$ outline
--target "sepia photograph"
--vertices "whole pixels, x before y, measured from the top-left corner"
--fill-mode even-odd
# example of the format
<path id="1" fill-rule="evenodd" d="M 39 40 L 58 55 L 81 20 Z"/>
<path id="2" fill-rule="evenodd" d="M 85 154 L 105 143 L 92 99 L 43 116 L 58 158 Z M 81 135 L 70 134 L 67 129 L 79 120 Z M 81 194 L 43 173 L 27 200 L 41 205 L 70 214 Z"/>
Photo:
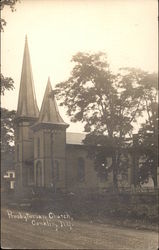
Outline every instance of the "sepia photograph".
<path id="1" fill-rule="evenodd" d="M 158 149 L 158 0 L 0 0 L 1 15 L 0 19 L 1 39 L 1 193 L 1 249 L 80 249 L 127 250 L 157 250 L 159 246 L 159 174 Z"/>

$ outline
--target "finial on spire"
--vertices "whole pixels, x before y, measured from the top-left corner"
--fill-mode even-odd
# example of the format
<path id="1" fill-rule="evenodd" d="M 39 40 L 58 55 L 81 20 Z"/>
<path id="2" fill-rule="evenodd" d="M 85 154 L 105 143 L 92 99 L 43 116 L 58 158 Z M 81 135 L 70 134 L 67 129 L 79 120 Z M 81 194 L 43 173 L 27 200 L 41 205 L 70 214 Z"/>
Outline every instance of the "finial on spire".
<path id="1" fill-rule="evenodd" d="M 25 36 L 25 41 L 27 41 L 27 33 Z"/>
<path id="2" fill-rule="evenodd" d="M 50 92 L 51 90 L 52 92 L 51 80 L 50 82 L 50 77 L 48 77 L 47 86 Z"/>

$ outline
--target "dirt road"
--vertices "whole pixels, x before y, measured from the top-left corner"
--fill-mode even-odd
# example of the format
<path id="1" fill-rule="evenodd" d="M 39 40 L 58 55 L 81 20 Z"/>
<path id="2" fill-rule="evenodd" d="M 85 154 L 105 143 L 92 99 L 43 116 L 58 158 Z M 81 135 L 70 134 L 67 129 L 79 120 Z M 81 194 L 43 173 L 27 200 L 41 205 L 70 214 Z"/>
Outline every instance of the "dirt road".
<path id="1" fill-rule="evenodd" d="M 1 215 L 2 219 L 1 226 L 1 248 L 22 249 L 99 249 L 114 250 L 118 249 L 127 250 L 151 250 L 149 249 L 155 250 L 157 249 L 158 241 L 158 236 L 157 232 L 153 232 L 141 230 L 137 230 L 101 224 L 93 223 L 87 223 L 79 221 L 70 221 L 73 223 L 72 228 L 67 226 L 60 226 L 58 229 L 54 226 L 50 226 L 50 224 L 39 224 L 39 219 L 29 220 L 19 219 L 15 215 L 14 218 L 11 216 L 9 217 L 7 209 L 3 209 Z M 13 214 L 17 215 L 19 213 L 14 210 Z"/>

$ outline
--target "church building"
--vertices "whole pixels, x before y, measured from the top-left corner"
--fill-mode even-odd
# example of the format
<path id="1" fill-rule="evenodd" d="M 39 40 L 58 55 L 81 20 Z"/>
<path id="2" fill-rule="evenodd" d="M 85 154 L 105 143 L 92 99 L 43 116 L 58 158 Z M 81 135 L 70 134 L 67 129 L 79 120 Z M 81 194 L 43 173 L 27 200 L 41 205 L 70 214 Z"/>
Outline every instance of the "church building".
<path id="1" fill-rule="evenodd" d="M 82 141 L 85 137 L 85 134 L 79 133 L 71 133 L 66 131 L 69 125 L 65 123 L 59 112 L 53 90 L 51 84 L 50 79 L 48 79 L 45 92 L 40 111 L 38 109 L 34 87 L 32 71 L 27 39 L 26 37 L 24 52 L 20 86 L 17 111 L 15 121 L 15 157 L 16 179 L 16 190 L 26 190 L 30 187 L 45 188 L 51 188 L 55 191 L 70 192 L 78 193 L 79 192 L 93 191 L 98 189 L 111 187 L 113 179 L 112 174 L 109 174 L 107 181 L 104 181 L 99 178 L 94 168 L 94 161 L 88 157 L 86 148 Z M 111 158 L 108 158 L 106 163 L 111 165 Z M 128 184 L 130 184 L 130 175 L 128 175 Z"/>

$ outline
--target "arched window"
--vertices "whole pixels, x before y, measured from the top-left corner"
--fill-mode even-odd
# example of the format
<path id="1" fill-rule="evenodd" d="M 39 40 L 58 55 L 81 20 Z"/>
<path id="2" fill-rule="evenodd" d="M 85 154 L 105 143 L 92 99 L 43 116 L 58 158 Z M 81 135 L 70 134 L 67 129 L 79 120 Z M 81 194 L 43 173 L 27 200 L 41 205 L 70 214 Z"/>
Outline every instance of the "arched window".
<path id="1" fill-rule="evenodd" d="M 37 162 L 36 167 L 36 185 L 37 187 L 41 187 L 42 185 L 42 166 L 41 162 Z"/>
<path id="2" fill-rule="evenodd" d="M 30 185 L 34 183 L 34 170 L 32 165 L 28 167 L 28 184 Z"/>
<path id="3" fill-rule="evenodd" d="M 16 179 L 16 183 L 19 183 L 20 181 L 20 165 L 17 165 L 16 168 L 16 174 L 15 175 Z"/>
<path id="4" fill-rule="evenodd" d="M 37 141 L 37 158 L 41 157 L 40 156 L 40 138 L 38 136 Z"/>
<path id="5" fill-rule="evenodd" d="M 85 179 L 85 163 L 83 158 L 81 157 L 79 158 L 78 159 L 78 164 L 77 175 L 78 181 L 83 182 Z"/>
<path id="6" fill-rule="evenodd" d="M 59 181 L 60 177 L 59 168 L 59 163 L 56 159 L 55 164 L 55 173 L 56 181 Z"/>
<path id="7" fill-rule="evenodd" d="M 19 161 L 19 144 L 17 144 L 17 161 Z"/>
<path id="8" fill-rule="evenodd" d="M 19 134 L 20 136 L 20 129 L 18 127 L 16 131 L 16 137 L 18 141 L 20 138 Z"/>

